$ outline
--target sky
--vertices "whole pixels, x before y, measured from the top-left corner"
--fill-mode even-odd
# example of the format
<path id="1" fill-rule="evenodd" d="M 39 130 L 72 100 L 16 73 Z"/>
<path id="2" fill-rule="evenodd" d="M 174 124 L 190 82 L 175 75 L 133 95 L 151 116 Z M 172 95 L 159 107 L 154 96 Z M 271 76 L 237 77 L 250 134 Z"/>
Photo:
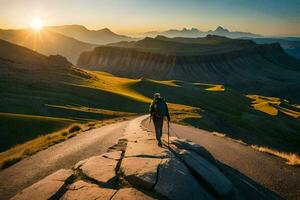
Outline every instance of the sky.
<path id="1" fill-rule="evenodd" d="M 150 31 L 163 31 L 169 29 L 178 29 L 195 27 L 203 31 L 213 30 L 219 25 L 233 31 L 240 31 L 257 33 L 265 35 L 296 36 L 300 36 L 300 0 L 193 0 L 0 0 L 0 28 L 11 29 L 29 27 L 31 22 L 36 18 L 41 19 L 45 25 L 54 25 L 77 24 L 83 25 L 90 29 L 101 29 L 106 27 L 117 33 L 122 34 L 132 35 Z"/>

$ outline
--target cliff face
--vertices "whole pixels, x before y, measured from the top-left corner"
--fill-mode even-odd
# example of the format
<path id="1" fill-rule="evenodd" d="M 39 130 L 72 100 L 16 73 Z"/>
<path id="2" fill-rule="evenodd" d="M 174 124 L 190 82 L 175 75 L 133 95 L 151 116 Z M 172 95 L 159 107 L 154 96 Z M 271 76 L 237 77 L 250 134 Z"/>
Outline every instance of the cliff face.
<path id="1" fill-rule="evenodd" d="M 80 67 L 90 69 L 109 72 L 119 76 L 123 76 L 135 78 L 146 77 L 156 79 L 174 79 L 190 81 L 217 82 L 225 83 L 229 79 L 228 75 L 236 75 L 240 73 L 245 74 L 240 78 L 245 78 L 247 76 L 246 72 L 254 71 L 258 72 L 267 68 L 276 68 L 280 67 L 280 61 L 278 57 L 283 57 L 284 61 L 290 59 L 283 51 L 279 45 L 275 44 L 269 45 L 259 45 L 241 50 L 233 51 L 224 53 L 194 56 L 185 56 L 167 55 L 145 51 L 143 49 L 112 47 L 104 46 L 96 48 L 94 51 L 81 53 L 77 63 Z M 293 60 L 293 62 L 287 67 L 296 68 L 297 61 Z"/>
<path id="2" fill-rule="evenodd" d="M 282 49 L 279 44 L 268 44 L 266 45 L 255 45 L 247 46 L 239 50 L 227 51 L 219 53 L 212 53 L 195 56 L 183 56 L 158 53 L 141 48 L 130 48 L 106 46 L 99 47 L 90 52 L 85 52 L 81 54 L 78 60 L 78 65 L 83 68 L 108 72 L 120 76 L 135 78 L 168 79 L 172 79 L 196 82 L 204 82 L 221 83 L 242 90 L 246 92 L 266 90 L 260 88 L 269 87 L 273 91 L 264 94 L 270 94 L 282 96 L 282 91 L 277 93 L 275 88 L 279 85 L 283 84 L 285 88 L 299 87 L 300 67 L 300 62 L 286 54 Z"/>

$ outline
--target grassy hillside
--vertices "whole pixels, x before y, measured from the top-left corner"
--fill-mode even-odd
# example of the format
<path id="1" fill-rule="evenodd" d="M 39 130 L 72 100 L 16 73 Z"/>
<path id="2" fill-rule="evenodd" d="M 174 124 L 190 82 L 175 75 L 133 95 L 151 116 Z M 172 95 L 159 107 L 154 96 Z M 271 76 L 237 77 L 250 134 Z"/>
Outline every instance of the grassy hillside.
<path id="1" fill-rule="evenodd" d="M 91 80 L 96 79 L 93 75 L 72 67 L 70 63 L 63 58 L 58 56 L 53 56 L 47 57 L 25 48 L 0 40 L 0 94 L 1 98 L 0 105 L 0 142 L 1 152 L 14 145 L 24 142 L 40 135 L 55 131 L 74 123 L 80 123 L 126 115 L 131 114 L 132 110 L 129 105 L 136 105 L 135 113 L 143 111 L 143 103 L 138 103 L 127 97 L 120 98 L 120 95 L 115 94 L 102 90 L 91 87 L 85 87 L 85 83 Z"/>

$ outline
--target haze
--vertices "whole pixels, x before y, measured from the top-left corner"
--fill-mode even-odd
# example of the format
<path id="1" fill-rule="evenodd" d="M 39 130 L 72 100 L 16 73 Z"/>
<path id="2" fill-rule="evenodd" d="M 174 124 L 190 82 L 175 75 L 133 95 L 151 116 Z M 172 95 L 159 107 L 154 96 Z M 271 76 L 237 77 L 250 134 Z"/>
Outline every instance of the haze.
<path id="1" fill-rule="evenodd" d="M 66 1 L 54 0 L 50 1 L 44 0 L 30 0 L 26 1 L 16 0 L 2 0 L 0 11 L 0 28 L 9 29 L 29 27 L 33 19 L 40 18 L 47 25 L 81 24 L 91 29 L 99 29 L 107 27 L 118 33 L 132 35 L 150 31 L 162 31 L 168 29 L 177 29 L 195 27 L 204 31 L 214 29 L 219 25 L 238 31 L 253 32 L 265 35 L 296 36 L 300 36 L 300 1 L 296 0 L 281 1 L 271 0 L 267 0 L 263 1 L 259 0 L 246 1 L 246 0 L 207 1 L 189 0 L 191 1 L 169 0 L 153 0 L 149 1 L 143 0 L 64 0 Z"/>

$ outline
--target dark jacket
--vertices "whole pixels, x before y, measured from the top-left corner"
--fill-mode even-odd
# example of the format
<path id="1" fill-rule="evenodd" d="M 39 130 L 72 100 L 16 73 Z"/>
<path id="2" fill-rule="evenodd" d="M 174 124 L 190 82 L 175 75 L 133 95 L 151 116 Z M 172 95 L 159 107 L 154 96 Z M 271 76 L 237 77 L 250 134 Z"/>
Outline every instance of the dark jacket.
<path id="1" fill-rule="evenodd" d="M 161 101 L 165 104 L 166 108 L 166 114 L 168 121 L 170 121 L 170 117 L 168 107 L 166 101 L 165 102 L 164 98 L 155 98 L 151 104 L 150 106 L 149 113 L 150 111 L 150 115 L 154 120 L 157 119 L 161 119 L 161 117 L 156 115 L 155 113 L 154 106 L 156 102 Z"/>

